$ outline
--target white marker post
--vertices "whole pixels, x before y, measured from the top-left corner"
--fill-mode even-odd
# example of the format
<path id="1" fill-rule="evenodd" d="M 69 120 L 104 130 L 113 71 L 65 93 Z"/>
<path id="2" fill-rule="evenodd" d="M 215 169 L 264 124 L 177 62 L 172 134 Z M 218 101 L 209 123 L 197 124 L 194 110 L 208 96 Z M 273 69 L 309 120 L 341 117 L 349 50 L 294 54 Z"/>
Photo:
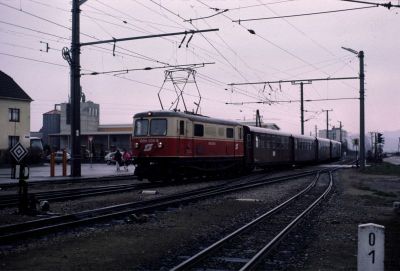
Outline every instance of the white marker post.
<path id="1" fill-rule="evenodd" d="M 358 226 L 358 250 L 357 267 L 358 271 L 367 271 L 371 270 L 378 271 L 384 271 L 384 226 L 371 223 L 367 224 L 363 224 Z"/>

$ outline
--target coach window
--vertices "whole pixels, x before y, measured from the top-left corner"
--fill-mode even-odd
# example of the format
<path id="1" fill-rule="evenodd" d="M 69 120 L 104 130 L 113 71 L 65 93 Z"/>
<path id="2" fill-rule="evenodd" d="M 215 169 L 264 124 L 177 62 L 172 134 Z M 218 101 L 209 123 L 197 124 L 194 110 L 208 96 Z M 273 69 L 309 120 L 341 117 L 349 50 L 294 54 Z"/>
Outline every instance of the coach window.
<path id="1" fill-rule="evenodd" d="M 259 148 L 259 138 L 257 135 L 255 138 L 255 147 L 258 148 Z"/>
<path id="2" fill-rule="evenodd" d="M 195 124 L 194 127 L 194 136 L 198 136 L 200 137 L 204 136 L 204 126 L 200 124 Z"/>
<path id="3" fill-rule="evenodd" d="M 155 136 L 165 136 L 167 133 L 167 120 L 165 119 L 153 119 L 151 120 L 150 129 L 150 135 Z"/>
<path id="4" fill-rule="evenodd" d="M 149 122 L 147 119 L 137 119 L 135 123 L 135 130 L 134 132 L 135 136 L 146 136 L 148 134 L 148 130 Z"/>
<path id="5" fill-rule="evenodd" d="M 227 128 L 226 130 L 226 134 L 227 138 L 233 138 L 234 136 L 234 132 L 233 128 Z"/>
<path id="6" fill-rule="evenodd" d="M 252 145 L 251 140 L 252 142 L 251 134 L 247 134 L 247 140 L 246 138 L 247 144 L 247 148 L 249 148 L 250 149 Z"/>
<path id="7" fill-rule="evenodd" d="M 179 135 L 184 135 L 185 133 L 185 129 L 184 122 L 185 121 L 181 120 L 179 122 Z"/>

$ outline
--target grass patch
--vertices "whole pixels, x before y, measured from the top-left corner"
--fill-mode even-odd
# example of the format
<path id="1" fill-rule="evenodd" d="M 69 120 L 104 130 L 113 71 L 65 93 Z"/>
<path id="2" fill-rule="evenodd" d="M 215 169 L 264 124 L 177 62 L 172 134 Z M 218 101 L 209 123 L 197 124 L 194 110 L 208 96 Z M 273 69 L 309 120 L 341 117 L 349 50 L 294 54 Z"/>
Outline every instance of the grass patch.
<path id="1" fill-rule="evenodd" d="M 387 175 L 395 175 L 400 176 L 400 166 L 391 164 L 389 163 L 383 162 L 381 163 L 371 164 L 371 166 L 367 167 L 366 167 L 364 172 L 367 174 Z"/>
<path id="2" fill-rule="evenodd" d="M 357 187 L 355 188 L 366 191 L 369 191 L 373 193 L 373 195 L 384 197 L 397 197 L 397 194 L 393 192 L 386 192 L 374 189 L 364 185 L 360 183 L 359 183 L 353 187 Z"/>
<path id="3" fill-rule="evenodd" d="M 396 193 L 390 192 L 386 192 L 375 190 L 374 193 L 375 194 L 379 196 L 388 197 L 397 197 Z"/>

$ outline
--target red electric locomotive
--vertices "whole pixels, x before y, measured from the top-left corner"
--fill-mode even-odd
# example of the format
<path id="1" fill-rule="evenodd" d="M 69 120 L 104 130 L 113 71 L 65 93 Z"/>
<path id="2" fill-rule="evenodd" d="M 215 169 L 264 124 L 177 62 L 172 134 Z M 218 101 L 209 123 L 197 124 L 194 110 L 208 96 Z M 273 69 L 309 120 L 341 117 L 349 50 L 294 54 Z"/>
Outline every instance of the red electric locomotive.
<path id="1" fill-rule="evenodd" d="M 134 129 L 132 143 L 135 168 L 135 175 L 140 179 L 146 178 L 150 180 L 161 180 L 178 179 L 184 176 L 213 174 L 217 172 L 224 173 L 236 173 L 242 169 L 244 160 L 243 127 L 240 123 L 186 113 L 171 111 L 151 111 L 135 114 L 134 119 Z"/>

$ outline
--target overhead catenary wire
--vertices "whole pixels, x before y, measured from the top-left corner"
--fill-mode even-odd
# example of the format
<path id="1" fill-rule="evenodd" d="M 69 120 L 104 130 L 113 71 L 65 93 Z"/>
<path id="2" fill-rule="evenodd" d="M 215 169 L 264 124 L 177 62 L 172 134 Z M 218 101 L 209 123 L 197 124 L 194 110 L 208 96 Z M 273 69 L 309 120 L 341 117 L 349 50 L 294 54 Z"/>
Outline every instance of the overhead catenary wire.
<path id="1" fill-rule="evenodd" d="M 207 42 L 210 46 L 214 48 L 214 49 L 232 68 L 234 70 L 244 79 L 247 80 L 246 78 L 233 64 L 216 48 L 214 44 L 209 41 L 201 32 L 200 34 Z M 154 1 L 155 0 L 150 0 L 150 1 L 158 6 L 163 9 L 176 16 L 184 21 L 186 19 L 162 5 Z M 197 30 L 199 29 L 191 23 L 192 26 Z"/>
<path id="2" fill-rule="evenodd" d="M 99 75 L 103 74 L 122 73 L 127 73 L 131 71 L 146 71 L 158 69 L 176 68 L 181 67 L 192 67 L 190 68 L 197 67 L 204 67 L 205 65 L 214 64 L 216 63 L 214 62 L 209 62 L 207 63 L 196 63 L 177 65 L 170 65 L 154 67 L 136 68 L 127 69 L 117 70 L 108 71 L 100 72 L 83 73 L 80 75 Z"/>
<path id="3" fill-rule="evenodd" d="M 55 66 L 57 66 L 65 68 L 69 68 L 69 66 L 68 65 L 56 63 L 42 60 L 35 59 L 27 57 L 20 56 L 6 53 L 0 52 L 0 55 L 4 55 L 10 57 L 22 59 L 35 62 L 47 64 Z"/>
<path id="4" fill-rule="evenodd" d="M 263 40 L 283 51 L 295 58 L 308 65 L 314 68 L 314 70 L 318 70 L 318 68 L 311 63 L 308 62 L 301 58 L 284 48 L 267 39 L 262 36 L 258 34 L 257 34 L 253 31 L 255 33 L 251 33 L 259 37 Z M 200 3 L 207 7 L 211 8 L 210 6 L 199 0 L 196 0 Z M 233 20 L 226 15 L 226 14 L 223 14 L 223 16 L 230 20 Z M 247 30 L 248 30 L 247 28 L 240 24 L 239 25 Z M 329 76 L 326 72 L 325 74 Z"/>
<path id="5" fill-rule="evenodd" d="M 301 100 L 272 100 L 268 101 L 256 101 L 236 102 L 226 102 L 225 104 L 235 105 L 254 104 L 261 104 L 280 103 L 294 103 L 301 102 Z M 304 99 L 303 102 L 309 102 L 328 101 L 332 101 L 351 100 L 359 100 L 359 97 L 344 97 L 342 98 L 336 98 L 316 99 Z"/>
<path id="6" fill-rule="evenodd" d="M 24 10 L 21 10 L 17 8 L 0 2 L 0 5 L 2 5 L 8 8 L 13 9 L 17 11 L 21 12 L 25 14 L 44 21 L 55 25 L 68 30 L 71 31 L 71 28 L 58 23 L 35 14 Z M 81 33 L 81 34 L 87 37 L 94 39 L 98 41 L 99 39 L 91 35 L 86 34 L 82 32 Z M 146 58 L 150 61 L 153 61 L 157 63 L 168 64 L 151 58 L 149 57 Z M 132 51 L 124 48 L 123 47 L 119 47 L 119 48 L 127 51 L 132 53 L 136 53 Z"/>
<path id="7" fill-rule="evenodd" d="M 315 66 L 313 65 L 309 65 L 311 64 L 305 61 L 302 62 L 304 62 L 309 66 L 313 67 L 314 71 L 315 70 L 319 69 Z M 271 42 L 269 40 L 265 40 L 265 38 L 257 34 L 253 31 L 252 35 L 253 34 L 254 34 L 260 37 L 266 41 Z M 208 6 L 208 5 L 198 0 L 198 2 L 202 3 L 203 5 Z M 229 19 L 230 19 L 225 13 L 223 16 Z M 318 93 L 316 94 L 319 94 L 315 89 L 314 85 L 312 88 Z M 279 45 L 278 48 L 283 49 L 285 52 L 285 49 L 280 47 Z M 248 29 L 241 25 L 239 26 L 241 26 L 247 30 L 248 30 Z M 290 52 L 286 51 L 287 53 L 291 54 Z M 293 55 L 291 56 L 298 57 L 294 55 Z M 301 59 L 300 59 L 301 61 L 303 60 Z M 325 73 L 325 74 L 329 75 L 326 73 Z M 274 43 L 273 45 L 275 45 Z M 319 96 L 321 96 L 320 94 Z"/>
<path id="8" fill-rule="evenodd" d="M 385 3 L 381 3 L 366 1 L 350 0 L 341 0 L 341 1 L 357 3 L 366 4 L 370 4 L 378 6 L 382 6 L 388 8 L 389 10 L 392 6 L 393 7 L 399 8 L 400 6 L 400 5 L 392 4 L 391 2 Z"/>
<path id="9" fill-rule="evenodd" d="M 192 23 L 190 22 L 197 20 L 201 20 L 211 18 L 217 16 L 221 14 L 229 11 L 229 9 L 225 9 L 221 11 L 219 11 L 211 15 L 195 18 L 192 18 L 184 20 L 184 22 L 188 22 Z"/>
<path id="10" fill-rule="evenodd" d="M 306 16 L 319 15 L 333 13 L 344 12 L 358 10 L 373 8 L 374 8 L 378 7 L 374 5 L 374 6 L 363 7 L 353 8 L 334 10 L 308 13 L 296 14 L 288 15 L 276 16 L 268 17 L 254 18 L 242 19 L 232 20 L 232 22 L 242 23 L 243 22 L 255 21 L 264 20 L 281 19 L 285 18 L 302 17 Z"/>
<path id="11" fill-rule="evenodd" d="M 9 22 L 1 21 L 0 19 L 0 23 L 3 24 L 22 29 L 30 31 L 59 39 L 70 42 L 70 38 L 65 37 L 58 35 L 46 32 L 36 29 L 29 27 L 24 26 L 15 24 Z M 135 52 L 129 50 L 132 54 L 125 53 L 121 51 L 116 50 L 119 54 L 128 56 L 138 58 L 149 61 L 151 61 L 162 64 L 169 64 L 164 62 L 163 62 L 150 58 L 139 53 Z M 103 50 L 102 52 L 107 52 L 112 53 L 109 48 L 105 48 L 97 45 L 94 45 L 95 48 Z M 96 49 L 90 48 L 86 49 L 96 51 Z M 55 42 L 59 42 L 60 41 L 54 40 L 51 41 Z M 134 54 L 136 55 L 131 55 Z"/>

